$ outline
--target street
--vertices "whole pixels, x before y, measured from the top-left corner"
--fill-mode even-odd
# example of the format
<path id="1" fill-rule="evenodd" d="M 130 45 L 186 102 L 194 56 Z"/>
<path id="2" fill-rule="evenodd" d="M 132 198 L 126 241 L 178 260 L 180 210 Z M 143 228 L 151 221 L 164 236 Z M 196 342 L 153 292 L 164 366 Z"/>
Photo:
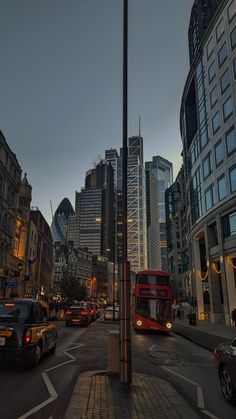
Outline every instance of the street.
<path id="1" fill-rule="evenodd" d="M 66 328 L 64 322 L 57 322 L 58 334 L 57 354 L 45 357 L 38 368 L 24 371 L 16 370 L 13 366 L 9 369 L 4 368 L 0 369 L 1 379 L 1 391 L 0 395 L 1 417 L 5 419 L 25 418 L 56 419 L 63 418 L 78 376 L 82 372 L 93 370 L 105 370 L 107 366 L 107 332 L 111 329 L 118 328 L 118 326 L 100 319 L 86 328 Z M 200 417 L 223 418 L 235 419 L 236 409 L 225 402 L 221 394 L 212 354 L 208 351 L 190 342 L 177 334 L 164 335 L 146 333 L 138 334 L 133 333 L 133 371 L 148 374 L 162 378 L 172 384 L 175 388 L 196 410 Z"/>

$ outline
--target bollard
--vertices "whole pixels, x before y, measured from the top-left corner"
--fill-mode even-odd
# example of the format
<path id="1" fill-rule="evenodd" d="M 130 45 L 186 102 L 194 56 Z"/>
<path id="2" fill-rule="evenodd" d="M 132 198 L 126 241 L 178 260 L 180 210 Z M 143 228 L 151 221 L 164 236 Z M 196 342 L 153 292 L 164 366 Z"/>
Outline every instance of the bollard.
<path id="1" fill-rule="evenodd" d="M 120 339 L 120 334 L 118 330 L 110 330 L 108 333 L 108 359 L 107 372 L 110 374 L 119 374 L 120 368 L 120 347 L 119 343 Z"/>

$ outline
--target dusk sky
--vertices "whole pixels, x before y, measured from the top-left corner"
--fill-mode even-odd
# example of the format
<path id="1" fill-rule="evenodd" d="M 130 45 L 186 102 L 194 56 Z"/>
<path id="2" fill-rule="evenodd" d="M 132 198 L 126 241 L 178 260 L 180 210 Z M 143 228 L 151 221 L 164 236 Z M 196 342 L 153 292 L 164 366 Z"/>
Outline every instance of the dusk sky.
<path id="1" fill-rule="evenodd" d="M 85 172 L 104 156 L 105 149 L 112 148 L 119 149 L 122 143 L 122 70 L 123 0 L 0 0 L 0 46 L 1 56 L 0 79 L 0 127 L 10 147 L 17 157 L 23 172 L 27 172 L 28 179 L 33 188 L 32 206 L 37 206 L 51 224 L 50 200 L 52 200 L 54 212 L 62 199 L 67 196 L 74 206 L 75 189 L 79 191 L 84 184 Z M 141 117 L 141 133 L 144 139 L 144 153 L 146 161 L 158 154 L 174 163 L 174 177 L 180 169 L 182 145 L 179 127 L 179 113 L 182 93 L 189 67 L 187 32 L 193 0 L 129 0 L 129 136 L 137 135 L 139 113 Z"/>

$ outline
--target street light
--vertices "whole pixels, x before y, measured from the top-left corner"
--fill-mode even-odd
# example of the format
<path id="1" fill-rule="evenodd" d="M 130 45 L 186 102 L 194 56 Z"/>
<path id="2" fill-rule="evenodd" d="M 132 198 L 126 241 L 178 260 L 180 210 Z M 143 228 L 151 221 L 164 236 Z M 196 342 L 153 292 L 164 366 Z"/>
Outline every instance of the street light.
<path id="1" fill-rule="evenodd" d="M 124 0 L 123 3 L 123 151 L 122 174 L 122 210 L 123 254 L 123 261 L 120 279 L 120 298 L 121 302 L 120 307 L 121 314 L 120 319 L 120 381 L 124 384 L 130 385 L 132 381 L 131 345 L 131 323 L 130 300 L 130 293 L 131 289 L 130 282 L 130 274 L 129 263 L 127 257 L 127 169 L 128 151 L 127 146 L 128 124 L 128 0 Z"/>

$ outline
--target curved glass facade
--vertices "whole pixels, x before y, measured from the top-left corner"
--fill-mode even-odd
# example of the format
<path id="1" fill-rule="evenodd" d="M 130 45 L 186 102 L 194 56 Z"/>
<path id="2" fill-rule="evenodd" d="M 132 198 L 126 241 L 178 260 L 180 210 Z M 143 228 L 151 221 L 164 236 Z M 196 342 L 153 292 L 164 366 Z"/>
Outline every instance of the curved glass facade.
<path id="1" fill-rule="evenodd" d="M 233 280 L 234 272 L 228 261 L 236 258 L 236 235 L 234 225 L 234 215 L 236 211 L 236 189 L 235 185 L 236 171 L 236 95 L 235 91 L 236 73 L 236 0 L 229 0 L 220 4 L 206 31 L 193 61 L 186 84 L 182 101 L 180 121 L 183 144 L 183 153 L 189 209 L 188 220 L 189 229 L 188 236 L 190 251 L 192 258 L 192 294 L 197 297 L 199 318 L 206 318 L 206 313 L 210 313 L 211 321 L 230 323 L 230 314 L 232 309 L 236 308 L 236 288 Z M 225 233 L 227 229 L 226 225 L 230 225 L 230 238 Z"/>
<path id="2" fill-rule="evenodd" d="M 51 231 L 53 239 L 53 242 L 65 242 L 67 237 L 67 235 L 68 219 L 70 215 L 74 215 L 74 211 L 72 206 L 70 202 L 67 198 L 64 198 L 59 205 L 54 215 L 53 220 L 51 226 Z"/>

